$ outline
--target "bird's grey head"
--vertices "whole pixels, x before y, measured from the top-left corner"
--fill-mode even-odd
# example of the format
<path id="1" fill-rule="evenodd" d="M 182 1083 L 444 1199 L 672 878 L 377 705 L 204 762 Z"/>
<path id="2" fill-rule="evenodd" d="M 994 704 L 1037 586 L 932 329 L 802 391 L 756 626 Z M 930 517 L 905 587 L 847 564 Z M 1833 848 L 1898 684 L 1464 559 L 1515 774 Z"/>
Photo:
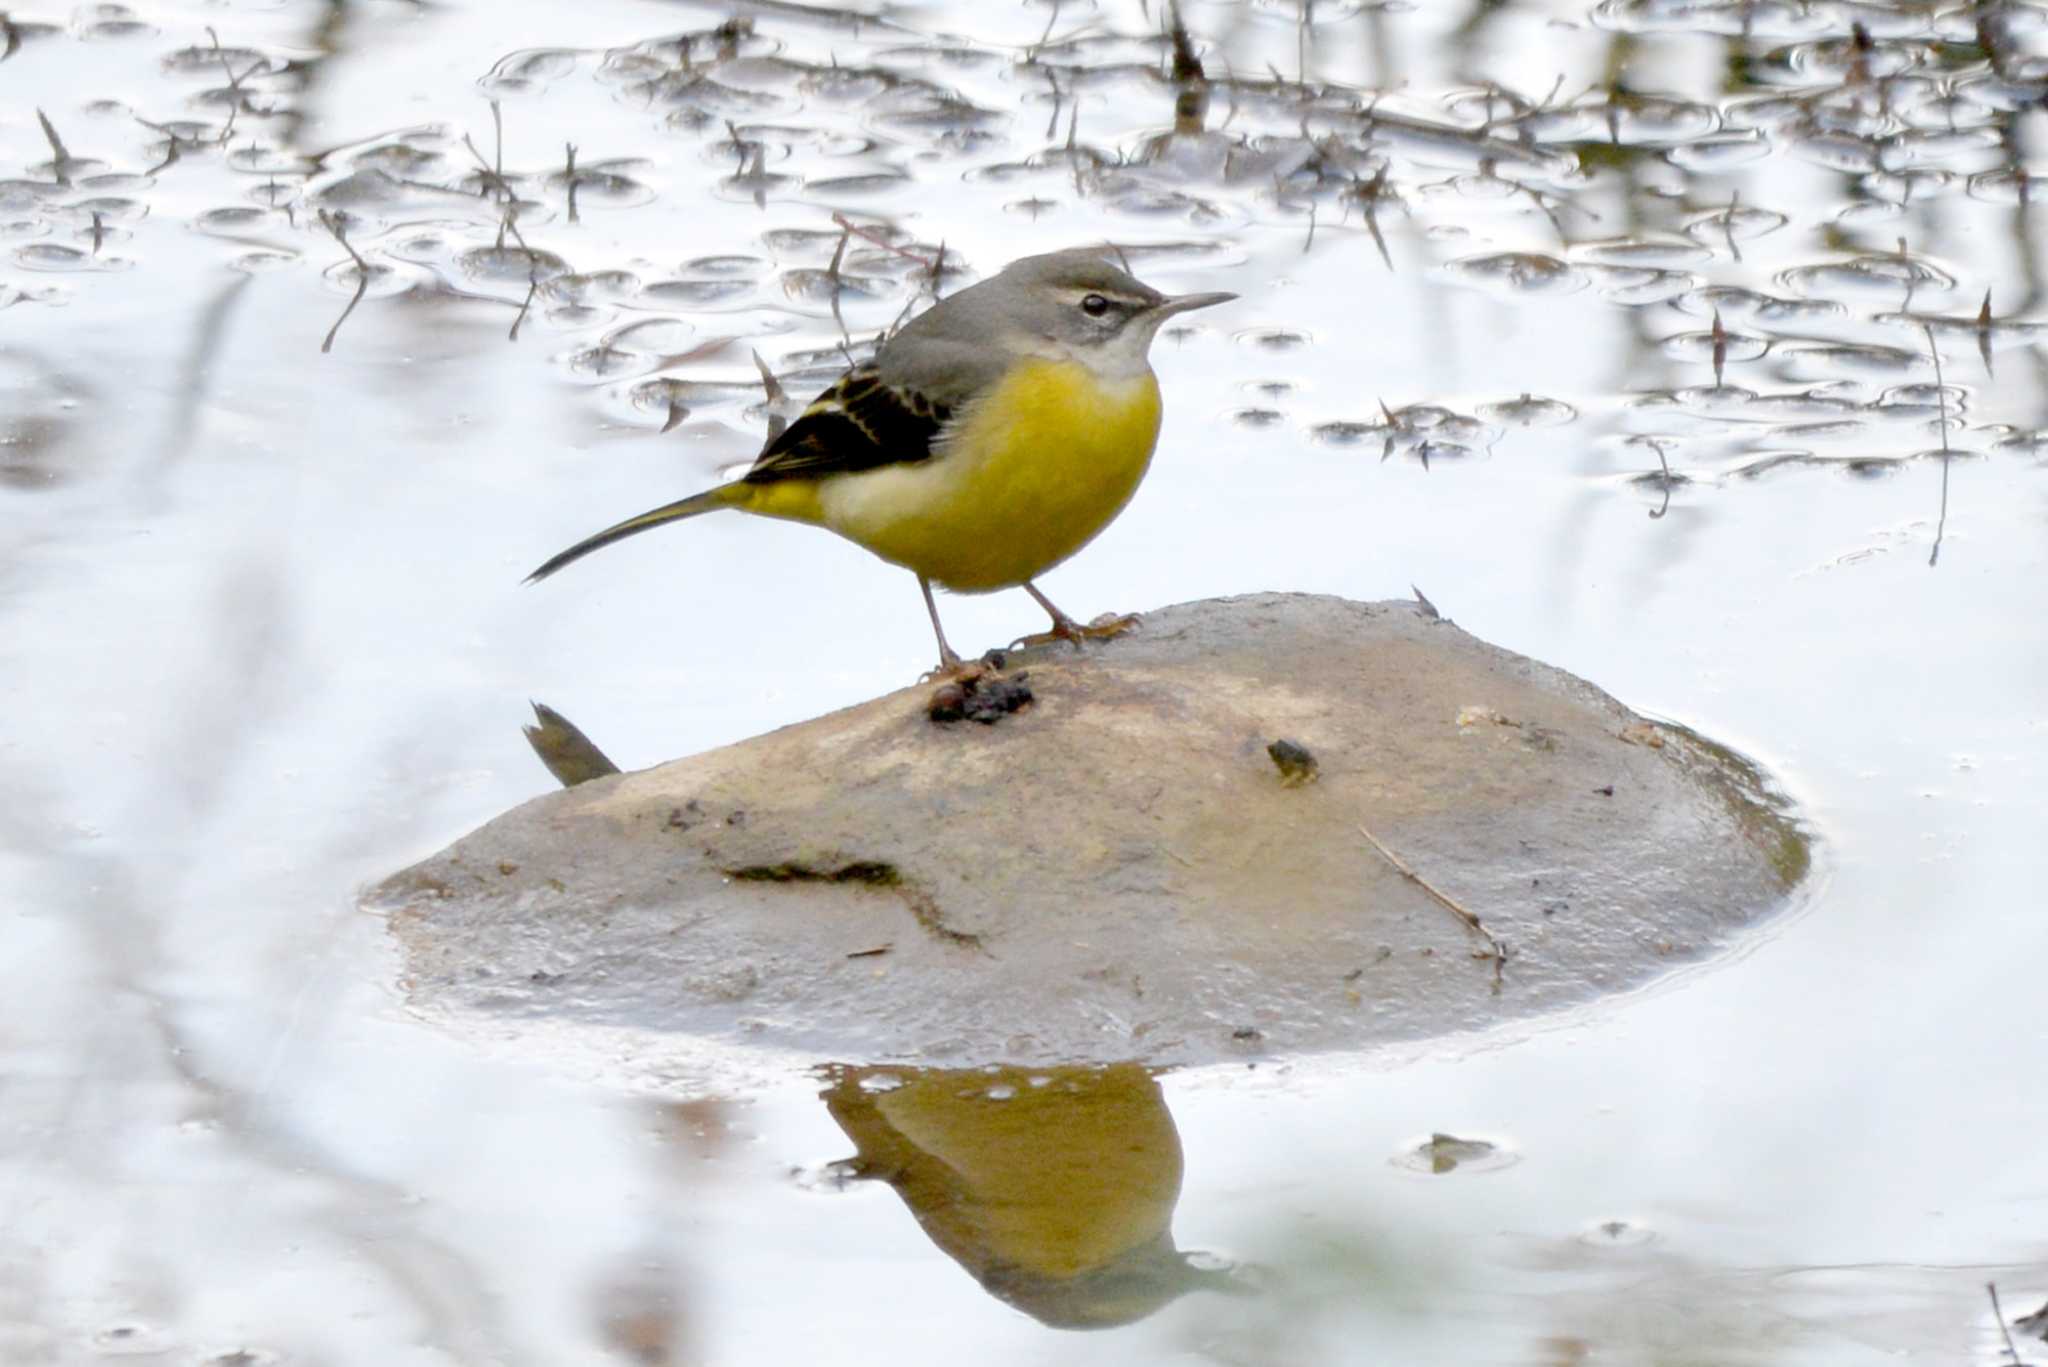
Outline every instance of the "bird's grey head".
<path id="1" fill-rule="evenodd" d="M 1020 258 L 995 276 L 963 291 L 946 302 L 957 326 L 977 329 L 982 340 L 999 344 L 1005 349 L 1081 359 L 1100 372 L 1137 374 L 1146 368 L 1146 351 L 1161 326 L 1175 314 L 1235 298 L 1226 292 L 1168 297 L 1110 262 L 1100 248 L 1082 248 Z"/>

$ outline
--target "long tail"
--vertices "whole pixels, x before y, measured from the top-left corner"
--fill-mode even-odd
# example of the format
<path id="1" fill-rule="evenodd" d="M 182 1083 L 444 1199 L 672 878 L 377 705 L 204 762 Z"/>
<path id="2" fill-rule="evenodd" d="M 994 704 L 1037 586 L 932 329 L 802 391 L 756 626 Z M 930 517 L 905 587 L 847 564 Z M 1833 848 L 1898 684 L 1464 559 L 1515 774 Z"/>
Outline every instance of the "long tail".
<path id="1" fill-rule="evenodd" d="M 550 558 L 531 573 L 524 582 L 532 583 L 545 578 L 592 552 L 649 529 L 732 505 L 739 500 L 734 497 L 737 485 L 727 484 L 652 510 L 621 522 L 582 540 Z"/>

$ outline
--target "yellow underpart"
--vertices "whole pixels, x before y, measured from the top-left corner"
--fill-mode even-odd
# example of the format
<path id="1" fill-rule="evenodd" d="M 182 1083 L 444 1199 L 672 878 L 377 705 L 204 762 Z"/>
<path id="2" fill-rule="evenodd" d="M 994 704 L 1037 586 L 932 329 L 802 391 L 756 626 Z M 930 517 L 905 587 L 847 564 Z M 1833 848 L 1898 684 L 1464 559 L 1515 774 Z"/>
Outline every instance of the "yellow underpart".
<path id="1" fill-rule="evenodd" d="M 726 495 L 732 504 L 754 514 L 813 524 L 822 524 L 823 518 L 818 499 L 819 481 L 805 479 L 788 479 L 759 484 L 750 484 L 738 481 L 721 487 L 718 492 Z"/>
<path id="2" fill-rule="evenodd" d="M 1000 383 L 965 407 L 936 454 L 927 460 L 812 481 L 788 481 L 759 487 L 739 501 L 749 512 L 822 524 L 882 557 L 958 591 L 988 591 L 1022 584 L 1071 556 L 1103 529 L 1126 505 L 1146 471 L 1158 436 L 1161 408 L 1157 381 L 1149 371 L 1105 381 L 1075 362 L 1034 358 L 1020 362 Z"/>

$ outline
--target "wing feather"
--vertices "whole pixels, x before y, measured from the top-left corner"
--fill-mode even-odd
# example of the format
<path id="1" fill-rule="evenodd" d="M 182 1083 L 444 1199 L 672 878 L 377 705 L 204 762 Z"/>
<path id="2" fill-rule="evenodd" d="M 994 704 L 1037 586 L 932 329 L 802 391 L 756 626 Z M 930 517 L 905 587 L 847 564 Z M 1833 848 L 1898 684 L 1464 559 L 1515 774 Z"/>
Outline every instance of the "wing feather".
<path id="1" fill-rule="evenodd" d="M 914 389 L 884 382 L 872 364 L 855 367 L 820 395 L 781 433 L 773 439 L 743 478 L 748 483 L 770 483 L 793 478 L 814 479 L 931 459 L 936 441 L 952 414 L 952 408 Z"/>

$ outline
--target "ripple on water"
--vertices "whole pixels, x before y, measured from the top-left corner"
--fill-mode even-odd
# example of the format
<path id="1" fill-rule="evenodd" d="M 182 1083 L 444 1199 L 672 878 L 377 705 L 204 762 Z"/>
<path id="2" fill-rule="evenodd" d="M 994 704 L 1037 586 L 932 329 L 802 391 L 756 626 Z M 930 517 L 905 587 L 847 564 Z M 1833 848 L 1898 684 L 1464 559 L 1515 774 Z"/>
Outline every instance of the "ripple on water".
<path id="1" fill-rule="evenodd" d="M 630 299 L 640 291 L 640 279 L 629 271 L 614 269 L 589 272 L 574 272 L 557 275 L 543 282 L 541 289 L 542 296 L 556 303 L 584 305 L 598 302 L 617 303 Z"/>
<path id="2" fill-rule="evenodd" d="M 278 70 L 282 64 L 267 54 L 248 47 L 225 47 L 208 44 L 204 46 L 194 45 L 172 51 L 161 58 L 161 66 L 167 73 L 220 76 L 224 69 L 235 71 L 237 79 Z"/>
<path id="3" fill-rule="evenodd" d="M 1761 160 L 1769 156 L 1773 149 L 1771 143 L 1755 130 L 1720 134 L 1671 147 L 1662 154 L 1673 166 L 1702 175 L 1717 174 Z"/>
<path id="4" fill-rule="evenodd" d="M 1254 328 L 1241 330 L 1233 334 L 1233 339 L 1240 344 L 1268 351 L 1282 352 L 1297 349 L 1310 343 L 1313 339 L 1311 334 L 1304 331 L 1281 328 Z"/>
<path id="5" fill-rule="evenodd" d="M 1476 1174 L 1505 1169 L 1519 1161 L 1519 1155 L 1505 1144 L 1491 1140 L 1436 1133 L 1405 1147 L 1389 1159 L 1390 1165 L 1412 1172 L 1439 1176 L 1453 1173 Z"/>
<path id="6" fill-rule="evenodd" d="M 13 259 L 24 268 L 41 272 L 76 273 L 110 272 L 128 269 L 134 263 L 129 259 L 96 251 L 90 248 L 79 248 L 52 242 L 31 242 L 16 249 Z"/>
<path id="7" fill-rule="evenodd" d="M 1582 244 L 1573 249 L 1574 256 L 1581 261 L 1610 265 L 1649 268 L 1684 268 L 1706 264 L 1713 260 L 1713 253 L 1695 241 L 1677 238 L 1634 237 Z"/>
<path id="8" fill-rule="evenodd" d="M 1815 131 L 1791 139 L 1789 146 L 1794 155 L 1825 168 L 1852 173 L 1864 173 L 1876 170 L 1880 164 L 1880 145 L 1871 139 L 1847 132 Z"/>
<path id="9" fill-rule="evenodd" d="M 1841 294 L 1864 296 L 1895 295 L 1907 289 L 1945 291 L 1955 288 L 1955 278 L 1927 261 L 1906 254 L 1858 256 L 1847 260 L 1791 268 L 1778 274 L 1776 283 L 1803 296 L 1826 297 Z"/>
<path id="10" fill-rule="evenodd" d="M 1726 361 L 1731 363 L 1753 361 L 1767 354 L 1772 344 L 1770 338 L 1728 330 L 1724 327 L 1722 335 L 1717 339 L 1711 331 L 1689 332 L 1671 335 L 1663 339 L 1660 345 L 1664 353 L 1677 359 L 1699 362 L 1711 362 L 1717 349 L 1721 350 Z"/>
<path id="11" fill-rule="evenodd" d="M 1692 219 L 1684 228 L 1687 236 L 1707 246 L 1723 246 L 1731 242 L 1745 242 L 1771 234 L 1786 226 L 1790 221 L 1787 215 L 1770 210 L 1746 205 L 1737 205 Z"/>
<path id="12" fill-rule="evenodd" d="M 1565 402 L 1524 393 L 1516 398 L 1479 404 L 1476 410 L 1479 417 L 1504 427 L 1538 428 L 1565 425 L 1577 420 L 1578 410 Z"/>
<path id="13" fill-rule="evenodd" d="M 546 250 L 510 245 L 494 245 L 472 248 L 462 252 L 457 258 L 460 269 L 471 278 L 479 281 L 531 283 L 567 273 L 569 269 L 564 259 Z"/>
<path id="14" fill-rule="evenodd" d="M 1593 9 L 1592 20 L 1597 26 L 1627 33 L 1674 31 L 1690 34 L 1704 33 L 1767 40 L 1795 39 L 1829 31 L 1833 18 L 1806 0 L 1667 0 L 1604 0 Z"/>
<path id="15" fill-rule="evenodd" d="M 241 235 L 263 224 L 278 221 L 278 216 L 272 210 L 250 206 L 224 206 L 204 211 L 195 216 L 192 224 L 202 232 L 224 235 Z"/>
<path id="16" fill-rule="evenodd" d="M 1617 303 L 1632 306 L 1664 303 L 1694 291 L 1700 283 L 1699 276 L 1687 271 L 1632 267 L 1590 265 L 1585 268 L 1586 276 L 1603 296 Z"/>
<path id="17" fill-rule="evenodd" d="M 1390 429 L 1384 424 L 1349 420 L 1333 420 L 1314 425 L 1309 429 L 1312 439 L 1325 444 L 1336 446 L 1350 446 L 1384 437 Z"/>
<path id="18" fill-rule="evenodd" d="M 543 176 L 542 185 L 564 196 L 573 190 L 578 203 L 585 206 L 597 204 L 609 207 L 630 207 L 652 202 L 656 196 L 653 188 L 627 172 L 627 168 L 640 169 L 649 164 L 632 158 L 578 166 L 572 174 L 566 167 Z"/>
<path id="19" fill-rule="evenodd" d="M 1631 95 L 1608 101 L 1599 111 L 1609 141 L 1624 146 L 1652 147 L 1691 143 L 1710 136 L 1719 131 L 1722 123 L 1720 112 L 1711 105 L 1670 97 Z"/>
<path id="20" fill-rule="evenodd" d="M 1841 343 L 1832 345 L 1794 346 L 1781 349 L 1778 354 L 1796 374 L 1819 377 L 1834 374 L 1850 374 L 1884 377 L 1908 373 L 1927 363 L 1925 353 L 1878 345 Z"/>
<path id="21" fill-rule="evenodd" d="M 2029 457 L 2038 460 L 2048 459 L 2048 430 L 2009 430 L 1992 443 L 1992 450 L 2001 453 Z"/>
<path id="22" fill-rule="evenodd" d="M 869 300 L 887 298 L 901 289 L 898 282 L 891 278 L 851 273 L 843 269 L 836 273 L 829 270 L 799 267 L 784 271 L 781 281 L 784 294 L 791 299 L 814 302 L 851 299 Z"/>
<path id="23" fill-rule="evenodd" d="M 522 91 L 569 76 L 577 70 L 581 54 L 573 50 L 558 48 L 539 48 L 515 52 L 500 59 L 478 84 L 491 93 Z"/>
<path id="24" fill-rule="evenodd" d="M 1453 281 L 1504 295 L 1551 295 L 1575 293 L 1588 285 L 1588 277 L 1583 271 L 1554 256 L 1528 252 L 1504 252 L 1467 257 L 1452 261 L 1441 269 Z"/>
<path id="25" fill-rule="evenodd" d="M 360 286 L 364 298 L 391 297 L 405 292 L 422 282 L 419 274 L 410 268 L 403 269 L 374 260 L 366 260 L 366 270 L 349 257 L 327 267 L 321 275 L 333 290 L 354 296 Z"/>

